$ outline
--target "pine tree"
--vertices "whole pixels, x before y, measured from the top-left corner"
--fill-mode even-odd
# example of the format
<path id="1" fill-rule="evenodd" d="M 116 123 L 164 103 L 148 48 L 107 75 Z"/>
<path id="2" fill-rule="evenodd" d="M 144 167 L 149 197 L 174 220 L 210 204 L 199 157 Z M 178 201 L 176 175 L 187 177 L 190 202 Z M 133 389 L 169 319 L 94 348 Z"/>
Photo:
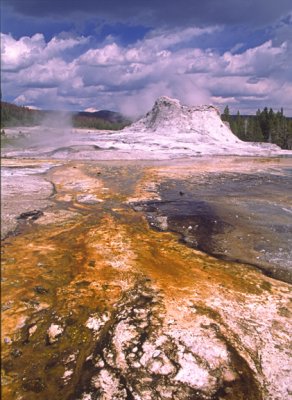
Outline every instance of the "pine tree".
<path id="1" fill-rule="evenodd" d="M 228 105 L 227 105 L 224 110 L 223 112 L 222 119 L 222 120 L 230 123 L 230 113 Z"/>

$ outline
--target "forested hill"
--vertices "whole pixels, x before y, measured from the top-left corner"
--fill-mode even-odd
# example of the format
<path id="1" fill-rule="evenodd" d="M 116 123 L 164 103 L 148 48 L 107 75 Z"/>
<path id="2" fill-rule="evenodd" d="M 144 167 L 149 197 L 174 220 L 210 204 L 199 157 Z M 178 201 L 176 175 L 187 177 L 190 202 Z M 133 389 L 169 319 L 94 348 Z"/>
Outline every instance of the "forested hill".
<path id="1" fill-rule="evenodd" d="M 47 122 L 51 117 L 55 119 L 58 114 L 62 115 L 62 112 L 47 110 L 34 110 L 27 107 L 18 106 L 7 102 L 1 102 L 1 128 L 16 126 L 32 126 L 41 124 L 45 118 Z M 73 112 L 68 115 L 72 117 L 73 127 L 99 129 L 118 130 L 130 124 L 130 121 L 117 112 L 102 110 L 93 113 L 87 112 Z"/>
<path id="2" fill-rule="evenodd" d="M 115 112 L 107 110 L 101 110 L 94 112 L 79 112 L 73 115 L 73 124 L 75 127 L 86 128 L 100 129 L 117 130 L 121 129 L 130 124 L 131 122 L 122 115 L 122 114 Z"/>
<path id="3" fill-rule="evenodd" d="M 292 118 L 285 117 L 282 108 L 279 112 L 267 107 L 262 110 L 258 110 L 255 115 L 240 115 L 239 111 L 236 115 L 230 115 L 228 105 L 221 116 L 222 120 L 228 122 L 233 133 L 243 141 L 264 142 L 274 143 L 284 149 L 292 149 Z"/>
<path id="4" fill-rule="evenodd" d="M 40 124 L 45 115 L 43 111 L 29 109 L 28 107 L 24 107 L 1 101 L 1 128 L 12 126 L 29 126 L 36 125 Z"/>

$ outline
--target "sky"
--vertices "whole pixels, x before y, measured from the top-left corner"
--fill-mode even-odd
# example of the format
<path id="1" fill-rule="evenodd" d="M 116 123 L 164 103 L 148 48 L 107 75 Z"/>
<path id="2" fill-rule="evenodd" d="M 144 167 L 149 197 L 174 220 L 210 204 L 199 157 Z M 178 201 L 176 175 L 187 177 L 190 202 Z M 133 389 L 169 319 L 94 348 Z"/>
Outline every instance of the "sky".
<path id="1" fill-rule="evenodd" d="M 271 107 L 275 110 L 284 109 L 285 116 L 292 116 L 292 0 L 282 0 L 124 0 L 1 0 L 1 86 L 2 100 L 34 108 L 70 110 L 74 111 L 107 109 L 120 112 L 134 118 L 150 110 L 156 98 L 164 95 L 179 99 L 182 104 L 190 105 L 213 104 L 221 110 L 228 104 L 231 113 L 254 114 L 258 108 Z"/>

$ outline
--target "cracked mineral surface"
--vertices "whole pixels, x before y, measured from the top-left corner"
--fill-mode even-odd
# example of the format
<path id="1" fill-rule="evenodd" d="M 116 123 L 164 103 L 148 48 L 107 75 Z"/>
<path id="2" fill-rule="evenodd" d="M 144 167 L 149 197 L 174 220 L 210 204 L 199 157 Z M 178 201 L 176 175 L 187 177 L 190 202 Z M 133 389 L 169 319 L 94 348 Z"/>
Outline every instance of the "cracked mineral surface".
<path id="1" fill-rule="evenodd" d="M 292 398 L 291 375 L 291 285 L 288 278 L 291 232 L 290 199 L 288 179 L 291 168 L 291 158 L 263 159 L 213 158 L 156 162 L 56 160 L 4 159 L 3 163 L 8 179 L 4 210 L 13 221 L 4 232 L 2 252 L 2 396 L 7 400 L 79 400 L 116 399 L 281 400 Z M 281 270 L 281 274 L 271 273 L 271 268 Z"/>

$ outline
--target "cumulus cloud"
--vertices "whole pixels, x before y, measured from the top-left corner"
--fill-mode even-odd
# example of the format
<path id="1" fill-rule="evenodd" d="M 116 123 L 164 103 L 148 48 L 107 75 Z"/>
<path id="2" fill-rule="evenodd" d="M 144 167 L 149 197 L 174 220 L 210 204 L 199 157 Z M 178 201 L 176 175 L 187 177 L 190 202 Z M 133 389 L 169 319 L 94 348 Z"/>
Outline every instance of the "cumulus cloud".
<path id="1" fill-rule="evenodd" d="M 264 106 L 282 107 L 290 112 L 292 76 L 288 76 L 287 65 L 291 65 L 292 54 L 289 42 L 268 40 L 260 45 L 242 51 L 242 46 L 222 54 L 211 49 L 204 49 L 192 46 L 191 38 L 217 33 L 218 27 L 202 28 L 188 28 L 177 32 L 160 29 L 153 31 L 142 40 L 127 46 L 123 46 L 112 39 L 102 43 L 94 43 L 92 38 L 86 37 L 65 38 L 55 37 L 46 43 L 43 35 L 39 34 L 29 37 L 23 37 L 17 40 L 10 35 L 2 34 L 3 94 L 9 93 L 15 102 L 34 106 L 85 109 L 91 107 L 98 109 L 105 108 L 121 111 L 129 116 L 140 115 L 149 110 L 157 96 L 166 95 L 180 99 L 184 104 L 200 104 L 212 102 L 219 105 L 229 104 L 235 111 L 240 107 L 244 111 L 249 112 Z M 73 49 L 77 50 L 75 54 L 68 58 L 68 52 Z"/>
<path id="2" fill-rule="evenodd" d="M 1 51 L 2 71 L 12 71 L 16 72 L 31 65 L 35 59 L 41 52 L 45 46 L 44 38 L 42 34 L 37 34 L 31 37 L 24 37 L 19 40 L 16 40 L 10 35 L 1 34 L 1 39 L 2 47 Z"/>
<path id="3" fill-rule="evenodd" d="M 1 34 L 1 60 L 2 64 L 1 67 L 3 71 L 7 71 L 16 72 L 35 64 L 46 61 L 58 56 L 63 56 L 67 50 L 88 41 L 88 38 L 83 37 L 77 38 L 68 38 L 64 39 L 60 37 L 53 37 L 47 44 L 43 34 L 38 33 L 30 37 L 25 36 L 16 41 L 10 34 Z"/>
<path id="4" fill-rule="evenodd" d="M 284 42 L 278 46 L 272 46 L 272 40 L 270 40 L 257 47 L 249 49 L 241 54 L 232 54 L 229 52 L 225 53 L 223 57 L 227 64 L 226 71 L 228 74 L 237 75 L 243 74 L 248 75 L 260 74 L 260 76 L 266 76 L 279 69 L 285 60 L 287 49 L 287 42 Z"/>

